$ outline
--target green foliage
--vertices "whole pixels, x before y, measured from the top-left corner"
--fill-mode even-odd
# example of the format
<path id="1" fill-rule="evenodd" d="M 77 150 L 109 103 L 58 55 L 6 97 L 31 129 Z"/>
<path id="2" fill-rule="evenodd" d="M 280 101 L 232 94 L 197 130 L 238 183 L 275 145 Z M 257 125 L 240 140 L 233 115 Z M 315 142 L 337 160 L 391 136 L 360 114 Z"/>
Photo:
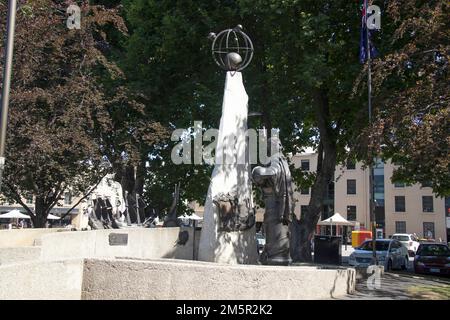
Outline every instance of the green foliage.
<path id="1" fill-rule="evenodd" d="M 110 94 L 102 83 L 102 79 L 117 79 L 121 77 L 121 71 L 99 48 L 106 43 L 102 35 L 102 28 L 107 25 L 112 25 L 123 32 L 125 26 L 115 10 L 84 4 L 82 12 L 83 18 L 80 30 L 69 30 L 65 23 L 67 5 L 58 1 L 41 0 L 37 1 L 20 1 L 16 25 L 15 50 L 6 152 L 6 164 L 2 192 L 8 199 L 19 203 L 29 212 L 35 227 L 42 227 L 50 210 L 59 203 L 65 191 L 71 190 L 73 196 L 84 196 L 112 167 L 105 157 L 111 156 L 110 148 L 105 152 L 109 135 L 116 130 L 118 112 L 110 112 L 114 106 L 119 108 L 127 96 L 127 113 L 139 113 L 139 109 L 134 105 L 130 94 L 125 94 L 123 89 Z M 2 8 L 0 16 L 0 29 L 5 35 L 6 15 L 5 4 L 0 4 Z M 31 193 L 36 199 L 34 211 L 23 202 L 23 198 Z M 119 128 L 129 133 L 129 125 L 127 129 Z"/>
<path id="2" fill-rule="evenodd" d="M 359 13 L 357 4 L 346 1 L 229 1 L 156 1 L 128 0 L 123 3 L 131 36 L 126 43 L 127 53 L 123 65 L 132 86 L 148 94 L 151 109 L 161 123 L 170 123 L 173 129 L 192 127 L 194 120 L 201 120 L 205 128 L 218 127 L 223 90 L 224 74 L 213 62 L 210 51 L 211 42 L 206 37 L 210 31 L 215 32 L 241 24 L 254 43 L 255 49 L 254 60 L 244 72 L 244 79 L 249 98 L 249 110 L 262 112 L 262 119 L 251 119 L 249 124 L 255 128 L 278 128 L 286 152 L 300 152 L 307 146 L 318 147 L 318 132 L 312 93 L 312 89 L 326 86 L 330 96 L 332 118 L 334 125 L 334 135 L 340 147 L 341 159 L 345 158 L 345 148 L 351 135 L 367 121 L 361 109 L 361 97 L 351 97 L 353 82 L 360 69 L 358 63 Z M 168 142 L 160 151 L 155 150 L 164 160 L 165 166 L 161 175 L 166 177 L 165 170 L 171 171 L 182 181 L 181 190 L 185 189 L 184 197 L 203 202 L 208 186 L 208 179 L 199 180 L 197 175 L 188 175 L 189 168 L 179 169 L 168 161 L 169 149 L 174 145 Z M 311 183 L 312 177 L 305 177 L 297 181 L 301 185 Z M 173 182 L 166 187 L 164 194 L 171 194 L 173 186 Z M 154 180 L 160 167 L 155 165 L 155 170 L 150 175 Z M 153 201 L 149 194 L 148 200 Z"/>
<path id="3" fill-rule="evenodd" d="M 448 1 L 439 0 L 437 1 L 398 1 L 387 4 L 384 9 L 382 32 L 377 41 L 384 55 L 381 59 L 376 59 L 374 65 L 374 103 L 376 116 L 373 126 L 363 133 L 368 137 L 370 152 L 380 154 L 383 158 L 390 159 L 399 166 L 392 179 L 409 183 L 422 183 L 431 182 L 434 192 L 441 196 L 450 195 L 450 125 L 449 68 L 450 54 L 449 33 L 450 29 L 448 15 L 450 6 Z"/>

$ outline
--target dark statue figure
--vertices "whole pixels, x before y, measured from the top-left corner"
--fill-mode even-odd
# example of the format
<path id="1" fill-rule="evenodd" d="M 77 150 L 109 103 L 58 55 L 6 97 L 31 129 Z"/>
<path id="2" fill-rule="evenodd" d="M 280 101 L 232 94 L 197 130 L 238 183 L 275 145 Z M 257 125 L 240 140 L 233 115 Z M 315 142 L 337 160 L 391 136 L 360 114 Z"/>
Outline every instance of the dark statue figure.
<path id="1" fill-rule="evenodd" d="M 264 226 L 266 241 L 265 246 L 260 258 L 261 264 L 276 265 L 286 265 L 291 262 L 290 253 L 289 228 L 294 214 L 294 207 L 293 190 L 289 166 L 281 151 L 277 156 L 273 156 L 269 166 L 259 166 L 254 168 L 252 172 L 252 178 L 254 183 L 259 186 L 263 194 L 265 203 Z"/>
<path id="2" fill-rule="evenodd" d="M 111 201 L 107 198 L 104 199 L 100 197 L 96 197 L 98 198 L 92 200 L 94 205 L 92 209 L 89 213 L 89 221 L 88 223 L 92 230 L 101 229 L 118 229 L 119 227 L 113 215 Z"/>
<path id="3" fill-rule="evenodd" d="M 180 189 L 180 185 L 179 182 L 176 186 L 175 184 L 175 190 L 173 196 L 173 201 L 166 217 L 163 224 L 163 227 L 178 227 L 181 225 L 180 224 L 177 217 L 177 208 L 179 200 Z"/>

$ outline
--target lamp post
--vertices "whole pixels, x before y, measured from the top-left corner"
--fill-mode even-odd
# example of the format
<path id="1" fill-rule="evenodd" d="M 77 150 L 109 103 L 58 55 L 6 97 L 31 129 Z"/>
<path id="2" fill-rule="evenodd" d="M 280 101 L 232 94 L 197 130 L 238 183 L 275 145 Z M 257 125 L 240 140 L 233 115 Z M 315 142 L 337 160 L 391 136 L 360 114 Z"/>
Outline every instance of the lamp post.
<path id="1" fill-rule="evenodd" d="M 3 77 L 3 83 L 1 101 L 0 131 L 0 189 L 1 191 L 3 174 L 5 163 L 5 150 L 7 126 L 9 102 L 9 98 L 12 67 L 13 50 L 14 40 L 15 24 L 16 8 L 16 0 L 9 0 L 7 23 L 7 36 L 5 50 L 5 59 Z"/>

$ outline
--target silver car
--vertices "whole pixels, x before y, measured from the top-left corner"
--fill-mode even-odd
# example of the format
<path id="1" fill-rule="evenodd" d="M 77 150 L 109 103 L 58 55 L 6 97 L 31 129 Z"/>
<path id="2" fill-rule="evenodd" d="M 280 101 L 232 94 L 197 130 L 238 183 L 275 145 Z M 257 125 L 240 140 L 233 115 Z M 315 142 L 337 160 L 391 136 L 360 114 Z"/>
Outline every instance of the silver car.
<path id="1" fill-rule="evenodd" d="M 400 269 L 404 270 L 407 268 L 409 260 L 408 250 L 402 243 L 397 240 L 391 239 L 376 239 L 376 253 L 377 259 L 380 265 L 384 265 L 385 270 L 388 271 L 394 269 Z M 349 257 L 349 265 L 356 267 L 367 267 L 371 264 L 372 258 L 372 240 L 367 240 L 354 250 L 354 251 Z"/>

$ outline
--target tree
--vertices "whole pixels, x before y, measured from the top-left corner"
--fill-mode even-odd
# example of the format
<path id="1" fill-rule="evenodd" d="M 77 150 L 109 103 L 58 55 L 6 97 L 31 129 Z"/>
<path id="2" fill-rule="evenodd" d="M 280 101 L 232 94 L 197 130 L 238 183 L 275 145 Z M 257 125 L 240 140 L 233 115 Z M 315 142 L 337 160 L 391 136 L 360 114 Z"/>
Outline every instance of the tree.
<path id="1" fill-rule="evenodd" d="M 431 183 L 434 192 L 441 196 L 450 195 L 450 125 L 449 68 L 450 54 L 448 13 L 450 6 L 448 1 L 401 1 L 391 2 L 384 7 L 385 16 L 383 20 L 382 33 L 377 41 L 385 54 L 383 58 L 374 62 L 374 80 L 376 115 L 374 124 L 363 136 L 370 137 L 371 154 L 378 154 L 386 159 L 390 159 L 399 166 L 394 173 L 393 180 L 409 183 Z"/>
<path id="2" fill-rule="evenodd" d="M 111 86 L 124 76 L 121 71 L 103 52 L 108 45 L 103 28 L 112 27 L 126 33 L 126 27 L 116 9 L 107 9 L 101 6 L 92 6 L 86 1 L 79 1 L 82 12 L 81 29 L 69 30 L 66 26 L 66 4 L 57 0 L 19 1 L 17 16 L 10 116 L 8 125 L 7 148 L 3 194 L 22 205 L 31 217 L 34 227 L 43 227 L 51 209 L 59 203 L 65 191 L 70 190 L 74 196 L 87 194 L 111 168 L 110 160 L 117 161 L 118 155 L 112 153 L 107 143 L 113 132 L 128 131 L 122 127 L 116 128 L 122 119 L 116 116 L 119 110 L 123 113 L 139 113 L 138 105 L 131 101 L 124 105 L 124 100 L 131 100 L 124 92 L 125 88 L 116 85 L 116 92 L 111 93 Z M 6 4 L 1 1 L 0 27 L 4 32 Z M 36 199 L 34 212 L 23 200 L 29 195 L 34 195 Z"/>
<path id="3" fill-rule="evenodd" d="M 310 240 L 314 233 L 317 222 L 324 211 L 324 204 L 329 184 L 334 181 L 334 173 L 336 164 L 345 160 L 347 156 L 347 147 L 353 135 L 366 125 L 367 117 L 361 96 L 352 94 L 353 83 L 360 70 L 357 57 L 359 34 L 359 11 L 356 3 L 341 1 L 294 1 L 282 4 L 273 2 L 261 8 L 267 8 L 269 18 L 261 19 L 266 26 L 265 32 L 272 36 L 266 39 L 263 63 L 266 67 L 268 98 L 263 99 L 272 104 L 268 109 L 273 126 L 280 128 L 284 145 L 287 151 L 295 153 L 308 146 L 314 147 L 318 155 L 318 162 L 315 174 L 306 173 L 291 167 L 295 181 L 299 187 L 311 186 L 311 197 L 307 213 L 300 220 L 294 219 L 291 246 L 291 254 L 294 261 L 311 261 Z M 255 11 L 249 5 L 248 11 Z"/>

